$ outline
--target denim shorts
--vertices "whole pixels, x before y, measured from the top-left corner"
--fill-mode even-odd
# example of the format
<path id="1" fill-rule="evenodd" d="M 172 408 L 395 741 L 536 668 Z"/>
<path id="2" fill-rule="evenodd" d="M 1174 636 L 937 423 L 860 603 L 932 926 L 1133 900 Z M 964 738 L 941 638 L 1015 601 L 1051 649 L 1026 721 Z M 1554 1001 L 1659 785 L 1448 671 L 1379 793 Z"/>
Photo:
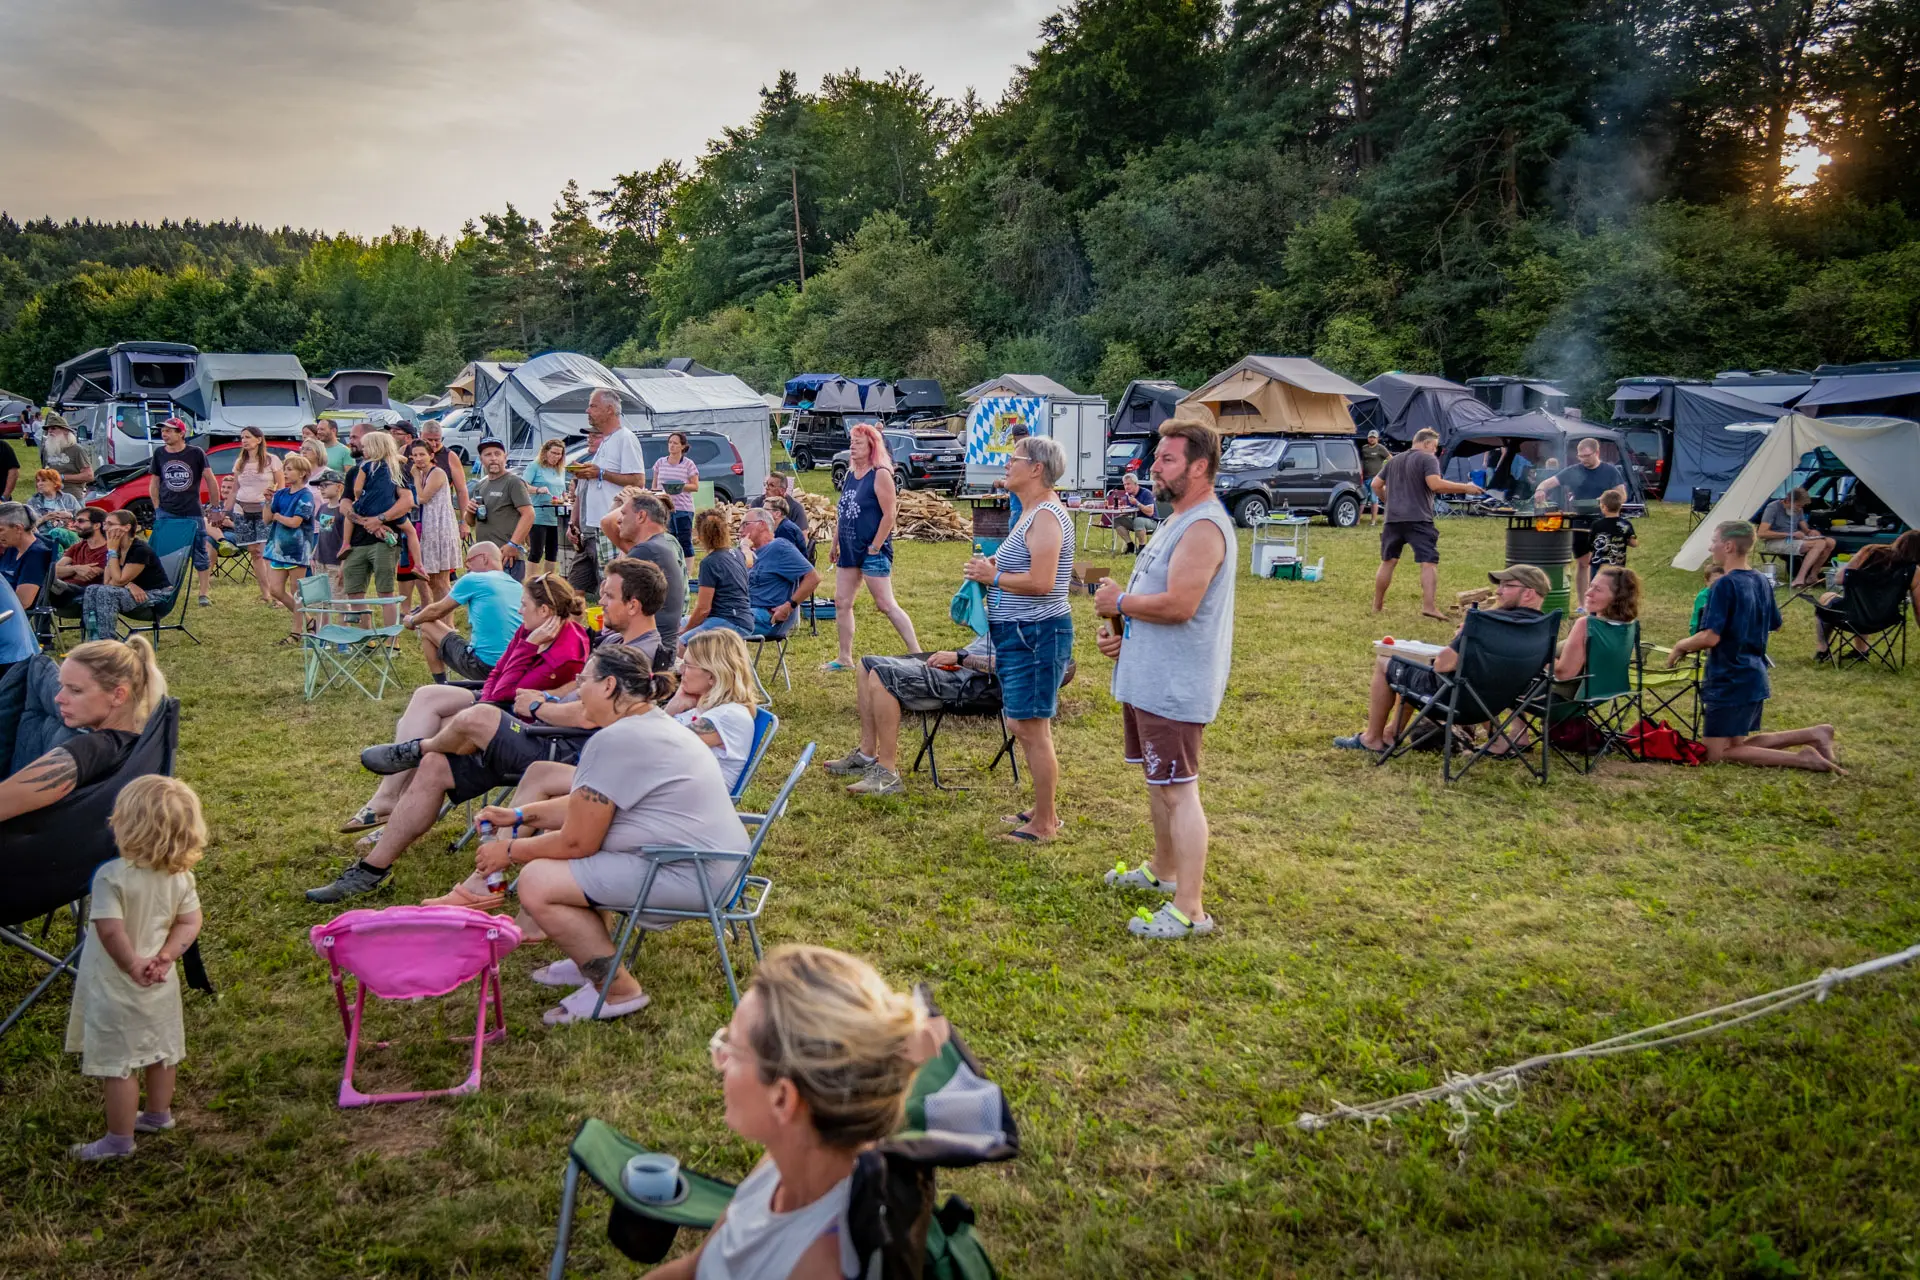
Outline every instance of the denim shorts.
<path id="1" fill-rule="evenodd" d="M 228 539 L 236 546 L 247 547 L 262 545 L 267 541 L 268 533 L 266 515 L 259 513 L 248 513 L 237 510 L 232 514 L 233 526 Z"/>
<path id="2" fill-rule="evenodd" d="M 884 552 L 878 555 L 861 552 L 856 548 L 840 547 L 837 552 L 836 567 L 843 569 L 857 568 L 867 577 L 890 577 L 893 560 L 890 552 Z"/>
<path id="3" fill-rule="evenodd" d="M 1044 619 L 1014 622 L 990 621 L 990 634 L 995 646 L 995 668 L 1001 687 L 1003 711 L 1008 720 L 1051 720 L 1056 714 L 1058 692 L 1072 657 L 1073 626 L 1070 614 Z"/>
<path id="4" fill-rule="evenodd" d="M 729 630 L 743 637 L 751 637 L 754 633 L 752 629 L 741 626 L 728 618 L 710 616 L 699 624 L 680 633 L 679 642 L 683 645 L 689 639 L 702 633 L 722 629 Z"/>

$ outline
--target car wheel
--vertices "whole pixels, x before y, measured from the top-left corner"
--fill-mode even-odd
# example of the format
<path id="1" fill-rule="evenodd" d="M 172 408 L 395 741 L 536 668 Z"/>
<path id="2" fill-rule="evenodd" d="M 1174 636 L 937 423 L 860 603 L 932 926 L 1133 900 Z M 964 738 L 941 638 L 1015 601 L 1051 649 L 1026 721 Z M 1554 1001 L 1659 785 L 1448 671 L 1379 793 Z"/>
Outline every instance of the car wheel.
<path id="1" fill-rule="evenodd" d="M 1333 504 L 1328 513 L 1329 522 L 1336 528 L 1351 528 L 1357 525 L 1360 509 L 1359 499 L 1351 494 L 1342 494 Z"/>
<path id="2" fill-rule="evenodd" d="M 897 492 L 906 492 L 911 486 L 907 471 L 902 468 L 895 468 L 893 473 Z"/>
<path id="3" fill-rule="evenodd" d="M 849 468 L 843 465 L 834 465 L 832 472 L 832 484 L 836 491 L 844 489 Z"/>
<path id="4" fill-rule="evenodd" d="M 810 472 L 814 467 L 814 461 L 809 450 L 802 448 L 793 452 L 792 458 L 795 469 L 800 472 Z"/>
<path id="5" fill-rule="evenodd" d="M 1241 498 L 1234 505 L 1235 520 L 1243 527 L 1252 527 L 1269 514 L 1270 508 L 1268 501 L 1263 495 L 1251 494 Z"/>

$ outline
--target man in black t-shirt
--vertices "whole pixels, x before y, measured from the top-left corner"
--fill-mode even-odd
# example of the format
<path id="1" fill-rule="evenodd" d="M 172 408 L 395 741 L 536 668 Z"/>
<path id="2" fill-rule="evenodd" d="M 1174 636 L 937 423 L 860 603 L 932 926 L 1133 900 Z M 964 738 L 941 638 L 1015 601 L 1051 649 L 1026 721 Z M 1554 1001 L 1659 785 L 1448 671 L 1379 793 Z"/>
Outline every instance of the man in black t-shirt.
<path id="1" fill-rule="evenodd" d="M 155 514 L 155 533 L 159 534 L 168 520 L 192 520 L 191 562 L 198 575 L 199 604 L 210 605 L 211 540 L 208 534 L 201 501 L 202 478 L 208 465 L 205 453 L 187 442 L 187 426 L 180 418 L 169 418 L 160 424 L 162 447 L 151 456 L 148 492 Z"/>
<path id="2" fill-rule="evenodd" d="M 1534 495 L 1535 508 L 1548 503 L 1561 504 L 1570 500 L 1578 512 L 1579 504 L 1597 504 L 1604 493 L 1617 493 L 1623 503 L 1629 497 L 1625 476 L 1619 466 L 1602 461 L 1598 441 L 1589 438 L 1579 441 L 1576 447 L 1576 463 L 1563 469 L 1540 484 Z M 1577 571 L 1574 600 L 1583 600 L 1590 578 L 1594 544 L 1593 537 L 1594 505 L 1575 515 L 1573 537 Z"/>
<path id="3" fill-rule="evenodd" d="M 1438 535 L 1434 520 L 1434 495 L 1485 492 L 1477 485 L 1444 479 L 1437 459 L 1439 432 L 1425 428 L 1416 433 L 1410 449 L 1387 462 L 1368 484 L 1372 492 L 1385 503 L 1386 513 L 1381 536 L 1381 564 L 1376 573 L 1373 613 L 1381 613 L 1402 551 L 1411 546 L 1421 574 L 1422 614 L 1445 621 L 1436 604 L 1438 553 Z"/>

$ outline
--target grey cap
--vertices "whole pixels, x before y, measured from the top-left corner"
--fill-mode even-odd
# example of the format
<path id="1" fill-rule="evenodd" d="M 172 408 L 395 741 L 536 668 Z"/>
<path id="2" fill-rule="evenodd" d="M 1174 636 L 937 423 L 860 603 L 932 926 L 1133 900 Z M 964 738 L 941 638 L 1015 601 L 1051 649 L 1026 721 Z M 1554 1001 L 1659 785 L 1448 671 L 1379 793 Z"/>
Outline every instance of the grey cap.
<path id="1" fill-rule="evenodd" d="M 324 469 L 310 482 L 315 485 L 336 484 L 345 484 L 345 477 L 335 469 Z"/>

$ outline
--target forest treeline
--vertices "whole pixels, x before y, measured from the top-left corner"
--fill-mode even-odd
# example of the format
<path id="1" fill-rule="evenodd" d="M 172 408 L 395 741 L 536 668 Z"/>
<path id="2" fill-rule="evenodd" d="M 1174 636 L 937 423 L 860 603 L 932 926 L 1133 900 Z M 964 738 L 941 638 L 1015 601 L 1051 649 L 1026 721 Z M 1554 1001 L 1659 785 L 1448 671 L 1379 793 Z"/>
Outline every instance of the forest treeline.
<path id="1" fill-rule="evenodd" d="M 1616 376 L 1902 358 L 1920 354 L 1920 0 L 1244 0 L 1075 0 L 1042 23 L 1037 46 L 997 105 L 940 97 L 917 72 L 834 74 L 810 91 L 784 72 L 763 90 L 754 118 L 724 131 L 690 167 L 671 160 L 616 176 L 604 190 L 569 183 L 543 218 L 509 207 L 475 217 L 452 242 L 411 229 L 365 238 L 227 224 L 0 222 L 0 385 L 43 395 L 54 363 L 90 346 L 130 338 L 175 339 L 218 350 L 291 350 L 314 371 L 362 364 L 396 368 L 409 395 L 442 384 L 467 357 L 573 349 L 625 363 L 688 354 L 769 390 L 797 369 L 938 377 L 952 388 L 999 370 L 1039 371 L 1111 395 L 1133 376 L 1169 376 L 1191 385 L 1252 350 L 1310 356 L 1358 380 L 1394 367 L 1463 377 L 1513 371 L 1561 378 L 1595 408 Z M 1804 143 L 1831 157 L 1811 185 L 1790 184 L 1786 161 Z"/>

